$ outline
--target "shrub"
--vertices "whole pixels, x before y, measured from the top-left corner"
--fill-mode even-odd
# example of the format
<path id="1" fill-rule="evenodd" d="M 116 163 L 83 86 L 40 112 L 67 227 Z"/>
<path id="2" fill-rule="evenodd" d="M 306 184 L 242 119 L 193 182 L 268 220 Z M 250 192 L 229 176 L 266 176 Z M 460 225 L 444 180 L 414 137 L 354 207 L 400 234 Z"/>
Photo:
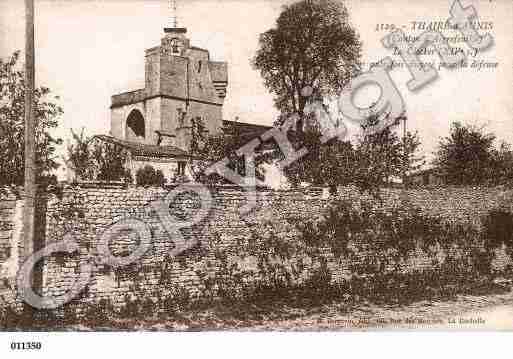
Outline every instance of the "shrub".
<path id="1" fill-rule="evenodd" d="M 96 180 L 103 181 L 122 181 L 126 183 L 131 183 L 133 179 L 131 172 L 127 167 L 127 163 L 129 156 L 128 151 L 114 144 L 98 141 L 94 143 L 91 155 L 96 174 Z"/>
<path id="2" fill-rule="evenodd" d="M 111 316 L 113 316 L 114 310 L 114 306 L 110 299 L 101 299 L 98 303 L 86 305 L 84 312 L 84 316 L 83 320 L 91 325 L 96 326 L 104 326 L 108 323 Z"/>
<path id="3" fill-rule="evenodd" d="M 136 174 L 136 182 L 137 186 L 149 187 L 151 186 L 162 187 L 167 182 L 161 170 L 156 170 L 150 165 L 146 165 L 145 167 L 138 170 Z"/>
<path id="4" fill-rule="evenodd" d="M 501 247 L 504 244 L 510 252 L 513 247 L 513 213 L 510 212 L 503 209 L 493 209 L 482 219 L 483 233 L 485 240 L 485 245 L 489 248 L 493 249 Z"/>
<path id="5" fill-rule="evenodd" d="M 124 299 L 123 305 L 120 309 L 120 317 L 123 318 L 134 318 L 138 317 L 140 310 L 140 302 L 139 298 L 135 298 L 133 299 L 127 294 L 125 294 Z"/>
<path id="6" fill-rule="evenodd" d="M 476 229 L 462 224 L 448 224 L 437 218 L 424 214 L 417 208 L 407 203 L 403 203 L 393 207 L 378 204 L 369 200 L 362 200 L 356 203 L 343 200 L 334 203 L 321 221 L 306 223 L 299 226 L 301 240 L 309 247 L 317 248 L 319 254 L 321 248 L 329 248 L 335 257 L 346 259 L 351 273 L 351 278 L 347 280 L 350 288 L 349 294 L 377 302 L 402 303 L 438 296 L 445 296 L 468 291 L 485 279 L 481 276 L 483 263 L 482 256 L 475 250 L 480 246 L 482 237 Z M 412 266 L 410 260 L 417 257 L 420 250 L 426 265 Z M 486 255 L 491 257 L 489 250 Z M 489 263 L 484 264 L 489 268 Z"/>
<path id="7" fill-rule="evenodd" d="M 71 129 L 73 142 L 68 145 L 66 160 L 67 166 L 73 170 L 78 180 L 93 181 L 122 181 L 127 183 L 133 181 L 132 175 L 127 166 L 129 155 L 127 150 L 117 145 L 92 138 L 85 135 L 83 130 L 79 135 Z"/>
<path id="8" fill-rule="evenodd" d="M 513 255 L 513 213 L 510 212 L 502 208 L 490 210 L 487 215 L 482 218 L 482 234 L 484 250 L 479 255 L 478 259 L 481 265 L 481 272 L 488 275 L 492 274 L 492 263 L 496 249 L 501 248 L 504 244 L 506 251 L 506 253 L 511 256 Z"/>

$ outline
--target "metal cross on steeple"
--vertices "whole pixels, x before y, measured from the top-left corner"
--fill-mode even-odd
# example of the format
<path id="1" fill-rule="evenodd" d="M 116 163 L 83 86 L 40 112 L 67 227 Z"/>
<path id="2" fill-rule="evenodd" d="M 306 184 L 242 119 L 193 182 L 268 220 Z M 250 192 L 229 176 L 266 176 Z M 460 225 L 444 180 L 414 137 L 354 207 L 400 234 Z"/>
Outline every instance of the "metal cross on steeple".
<path id="1" fill-rule="evenodd" d="M 178 23 L 177 8 L 177 1 L 175 0 L 171 0 L 171 7 L 173 23 L 173 27 L 176 28 L 178 27 Z"/>

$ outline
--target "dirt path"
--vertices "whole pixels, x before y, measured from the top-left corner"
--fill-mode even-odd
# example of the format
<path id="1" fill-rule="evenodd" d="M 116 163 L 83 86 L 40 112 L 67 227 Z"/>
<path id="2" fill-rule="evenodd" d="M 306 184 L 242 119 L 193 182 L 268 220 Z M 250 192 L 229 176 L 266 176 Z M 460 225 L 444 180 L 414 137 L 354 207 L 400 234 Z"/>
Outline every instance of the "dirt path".
<path id="1" fill-rule="evenodd" d="M 313 313 L 297 319 L 267 322 L 263 324 L 244 328 L 236 328 L 240 330 L 308 331 L 331 330 L 341 331 L 362 330 L 459 330 L 513 330 L 513 291 L 505 294 L 486 296 L 460 296 L 456 301 L 446 302 L 421 302 L 399 308 L 371 306 L 362 307 L 349 313 L 340 314 L 342 311 L 339 305 L 331 305 L 320 308 L 319 313 Z"/>
<path id="2" fill-rule="evenodd" d="M 277 308 L 262 312 L 259 319 L 239 319 L 215 309 L 189 313 L 185 313 L 178 319 L 161 320 L 156 317 L 150 320 L 136 320 L 132 319 L 116 320 L 113 327 L 94 328 L 83 325 L 77 325 L 65 328 L 69 331 L 111 330 L 144 331 L 391 331 L 395 330 L 456 331 L 513 330 L 513 290 L 507 293 L 483 296 L 459 296 L 456 300 L 431 302 L 425 301 L 399 307 L 395 306 L 360 305 L 351 309 L 344 303 L 326 305 L 307 309 L 289 308 Z M 245 314 L 250 308 L 241 309 Z"/>

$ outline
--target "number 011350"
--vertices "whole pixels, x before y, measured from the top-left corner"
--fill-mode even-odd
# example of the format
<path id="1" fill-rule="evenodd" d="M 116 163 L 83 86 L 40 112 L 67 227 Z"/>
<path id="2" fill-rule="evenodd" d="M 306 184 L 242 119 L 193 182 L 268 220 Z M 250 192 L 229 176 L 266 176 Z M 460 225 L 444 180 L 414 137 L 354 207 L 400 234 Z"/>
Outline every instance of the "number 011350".
<path id="1" fill-rule="evenodd" d="M 11 350 L 39 350 L 43 347 L 42 346 L 41 342 L 11 342 Z"/>

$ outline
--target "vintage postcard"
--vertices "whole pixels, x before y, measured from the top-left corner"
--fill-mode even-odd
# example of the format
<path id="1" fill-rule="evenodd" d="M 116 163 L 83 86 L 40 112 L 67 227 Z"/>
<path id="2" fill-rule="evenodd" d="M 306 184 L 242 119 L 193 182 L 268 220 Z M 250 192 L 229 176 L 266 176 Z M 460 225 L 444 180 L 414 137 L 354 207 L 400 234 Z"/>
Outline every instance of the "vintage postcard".
<path id="1" fill-rule="evenodd" d="M 512 53 L 513 3 L 508 0 L 234 0 L 1 0 L 0 13 L 0 332 L 210 332 L 513 331 L 513 57 Z M 40 350 L 41 342 L 10 342 L 12 352 Z"/>

